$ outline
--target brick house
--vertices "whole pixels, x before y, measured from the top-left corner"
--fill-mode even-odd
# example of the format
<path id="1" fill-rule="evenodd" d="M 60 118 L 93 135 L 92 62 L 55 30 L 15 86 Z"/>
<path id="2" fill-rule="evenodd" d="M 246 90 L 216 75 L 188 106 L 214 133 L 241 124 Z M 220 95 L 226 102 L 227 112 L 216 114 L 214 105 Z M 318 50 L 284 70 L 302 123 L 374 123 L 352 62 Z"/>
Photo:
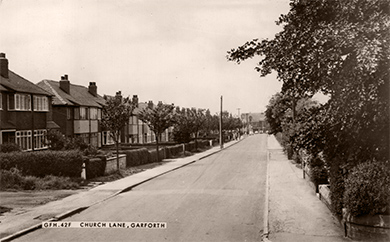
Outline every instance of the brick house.
<path id="1" fill-rule="evenodd" d="M 138 102 L 138 95 L 133 95 L 132 102 L 136 105 L 132 115 L 129 120 L 129 124 L 125 128 L 122 137 L 122 142 L 127 143 L 134 143 L 141 144 L 152 143 L 156 141 L 155 135 L 150 129 L 147 124 L 141 121 L 137 116 L 137 115 L 141 110 L 154 105 L 152 101 L 147 102 Z M 161 138 L 161 142 L 169 142 L 169 133 L 173 130 L 170 128 L 163 133 Z"/>
<path id="2" fill-rule="evenodd" d="M 87 143 L 97 147 L 107 144 L 111 144 L 112 142 L 108 132 L 102 130 L 100 124 L 102 109 L 105 103 L 104 98 L 97 94 L 97 87 L 95 82 L 90 82 L 88 88 L 80 85 L 71 84 L 68 78 L 68 75 L 63 75 L 59 81 L 47 80 L 43 80 L 36 84 L 53 95 L 52 103 L 53 109 L 53 119 L 60 127 L 60 131 L 66 136 L 71 138 L 76 137 L 80 137 Z"/>
<path id="3" fill-rule="evenodd" d="M 9 143 L 16 143 L 25 151 L 31 151 L 45 149 L 47 148 L 46 142 L 46 134 L 49 129 L 58 129 L 59 127 L 56 123 L 52 121 L 52 110 L 51 101 L 52 97 L 50 93 L 12 71 L 8 68 L 8 61 L 4 53 L 0 53 L 0 144 Z"/>

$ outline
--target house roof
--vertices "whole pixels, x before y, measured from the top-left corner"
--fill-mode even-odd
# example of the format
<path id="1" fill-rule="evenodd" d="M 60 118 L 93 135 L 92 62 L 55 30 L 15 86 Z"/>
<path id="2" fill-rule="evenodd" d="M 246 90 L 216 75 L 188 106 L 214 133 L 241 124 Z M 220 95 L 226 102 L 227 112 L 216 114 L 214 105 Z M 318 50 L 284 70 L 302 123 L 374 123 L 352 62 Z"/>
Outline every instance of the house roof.
<path id="1" fill-rule="evenodd" d="M 148 104 L 149 103 L 145 103 L 141 102 L 139 104 L 138 102 L 138 107 L 134 108 L 133 113 L 135 115 L 136 115 L 142 110 L 146 108 L 147 108 Z"/>
<path id="2" fill-rule="evenodd" d="M 20 76 L 13 72 L 9 70 L 8 72 L 10 77 L 6 78 L 2 77 L 4 76 L 0 76 L 0 90 L 5 91 L 12 91 L 26 93 L 37 94 L 51 96 L 51 94 L 40 87 Z"/>
<path id="3" fill-rule="evenodd" d="M 44 80 L 36 84 L 49 92 L 53 95 L 52 102 L 53 105 L 63 105 L 78 106 L 101 107 L 105 104 L 104 98 L 99 95 L 95 97 L 89 92 L 87 87 L 82 86 L 73 84 L 70 84 L 70 95 L 61 89 L 59 81 L 48 80 Z"/>
<path id="4" fill-rule="evenodd" d="M 8 89 L 4 86 L 0 84 L 0 91 L 9 91 L 9 89 Z"/>

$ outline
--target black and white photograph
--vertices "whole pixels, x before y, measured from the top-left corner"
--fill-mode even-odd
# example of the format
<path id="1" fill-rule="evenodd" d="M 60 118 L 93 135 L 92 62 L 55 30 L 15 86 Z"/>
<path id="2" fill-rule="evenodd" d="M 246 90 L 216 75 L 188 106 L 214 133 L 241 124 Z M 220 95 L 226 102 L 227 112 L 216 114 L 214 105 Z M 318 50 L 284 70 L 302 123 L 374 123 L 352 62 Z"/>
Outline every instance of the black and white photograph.
<path id="1" fill-rule="evenodd" d="M 0 242 L 108 241 L 249 242 L 295 242 L 390 241 L 390 107 L 390 0 L 45 0 L 0 0 Z"/>

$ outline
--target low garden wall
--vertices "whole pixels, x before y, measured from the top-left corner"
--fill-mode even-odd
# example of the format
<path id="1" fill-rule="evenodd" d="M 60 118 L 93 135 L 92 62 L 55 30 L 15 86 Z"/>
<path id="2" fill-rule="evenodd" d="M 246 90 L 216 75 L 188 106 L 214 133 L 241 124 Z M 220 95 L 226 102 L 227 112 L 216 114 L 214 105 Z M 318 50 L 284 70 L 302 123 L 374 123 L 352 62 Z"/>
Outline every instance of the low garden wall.
<path id="1" fill-rule="evenodd" d="M 365 215 L 356 217 L 351 215 L 346 212 L 346 209 L 343 209 L 343 220 L 345 231 L 345 235 L 350 238 L 357 241 L 390 241 L 390 215 Z"/>
<path id="2" fill-rule="evenodd" d="M 104 174 L 111 174 L 117 171 L 117 157 L 115 156 L 113 157 L 107 158 L 105 170 Z M 127 168 L 126 167 L 126 155 L 122 154 L 120 154 L 119 157 L 119 165 L 121 169 Z"/>

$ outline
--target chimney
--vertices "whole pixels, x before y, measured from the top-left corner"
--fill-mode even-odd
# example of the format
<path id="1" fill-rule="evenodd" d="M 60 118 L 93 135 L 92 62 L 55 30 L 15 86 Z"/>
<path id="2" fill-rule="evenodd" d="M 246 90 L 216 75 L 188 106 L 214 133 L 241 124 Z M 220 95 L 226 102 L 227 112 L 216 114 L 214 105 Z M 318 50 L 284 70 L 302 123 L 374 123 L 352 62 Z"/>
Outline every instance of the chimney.
<path id="1" fill-rule="evenodd" d="M 88 89 L 89 93 L 90 93 L 94 96 L 96 97 L 97 95 L 97 87 L 95 82 L 90 82 L 89 85 Z"/>
<path id="2" fill-rule="evenodd" d="M 136 108 L 137 106 L 138 108 L 139 99 L 138 101 L 138 96 L 137 95 L 133 95 L 132 101 Z"/>
<path id="3" fill-rule="evenodd" d="M 115 98 L 119 98 L 121 101 L 122 99 L 121 91 L 117 91 L 119 92 L 116 92 Z"/>
<path id="4" fill-rule="evenodd" d="M 153 103 L 154 102 L 150 101 L 148 103 L 148 108 L 152 109 L 153 107 Z"/>
<path id="5" fill-rule="evenodd" d="M 9 78 L 8 71 L 9 71 L 8 66 L 8 59 L 7 61 L 5 53 L 0 53 L 0 75 L 5 78 Z"/>
<path id="6" fill-rule="evenodd" d="M 59 83 L 60 83 L 60 89 L 61 89 L 68 94 L 70 94 L 70 81 L 68 79 L 68 75 L 63 75 L 65 76 L 61 76 L 61 79 Z"/>

